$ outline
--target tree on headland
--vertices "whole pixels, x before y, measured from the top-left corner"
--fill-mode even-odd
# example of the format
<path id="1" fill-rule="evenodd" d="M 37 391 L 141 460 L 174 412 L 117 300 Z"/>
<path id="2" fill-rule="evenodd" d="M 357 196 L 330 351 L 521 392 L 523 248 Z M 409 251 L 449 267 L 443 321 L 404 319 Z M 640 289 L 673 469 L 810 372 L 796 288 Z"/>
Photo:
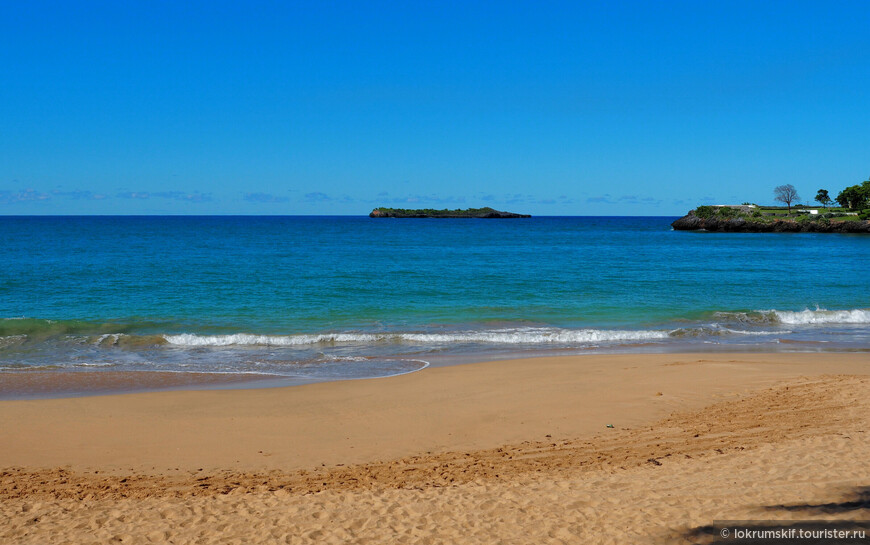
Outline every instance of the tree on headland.
<path id="1" fill-rule="evenodd" d="M 847 187 L 837 195 L 836 200 L 842 207 L 857 210 L 870 207 L 870 178 L 861 184 Z"/>
<path id="2" fill-rule="evenodd" d="M 774 200 L 786 204 L 788 208 L 788 213 L 790 216 L 790 211 L 791 203 L 800 199 L 800 198 L 794 186 L 789 184 L 777 186 L 774 190 Z"/>
<path id="3" fill-rule="evenodd" d="M 829 203 L 833 202 L 829 195 L 828 190 L 820 189 L 817 194 L 814 200 L 820 203 L 826 208 Z"/>

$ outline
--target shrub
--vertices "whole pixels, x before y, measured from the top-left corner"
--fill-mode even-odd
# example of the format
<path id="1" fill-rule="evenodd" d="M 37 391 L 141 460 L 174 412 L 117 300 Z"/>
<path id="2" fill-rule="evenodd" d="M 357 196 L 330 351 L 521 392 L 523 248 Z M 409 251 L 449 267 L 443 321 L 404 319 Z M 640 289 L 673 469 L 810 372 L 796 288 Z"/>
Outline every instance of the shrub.
<path id="1" fill-rule="evenodd" d="M 716 214 L 716 209 L 711 206 L 699 206 L 695 211 L 695 216 L 700 218 L 705 219 L 709 218 Z"/>
<path id="2" fill-rule="evenodd" d="M 863 220 L 867 220 L 870 219 L 870 209 L 863 209 L 858 215 L 859 219 Z"/>

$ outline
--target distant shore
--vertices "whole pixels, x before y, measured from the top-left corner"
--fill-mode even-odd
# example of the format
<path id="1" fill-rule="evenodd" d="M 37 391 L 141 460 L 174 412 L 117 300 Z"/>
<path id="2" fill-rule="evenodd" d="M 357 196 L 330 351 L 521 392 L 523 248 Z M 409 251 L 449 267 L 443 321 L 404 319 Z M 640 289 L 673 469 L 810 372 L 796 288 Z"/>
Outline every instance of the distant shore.
<path id="1" fill-rule="evenodd" d="M 446 209 L 439 210 L 431 209 L 401 209 L 380 207 L 374 209 L 369 215 L 369 217 L 376 218 L 466 218 L 489 219 L 503 219 L 530 218 L 532 215 L 500 211 L 494 209 L 489 207 L 450 210 Z"/>

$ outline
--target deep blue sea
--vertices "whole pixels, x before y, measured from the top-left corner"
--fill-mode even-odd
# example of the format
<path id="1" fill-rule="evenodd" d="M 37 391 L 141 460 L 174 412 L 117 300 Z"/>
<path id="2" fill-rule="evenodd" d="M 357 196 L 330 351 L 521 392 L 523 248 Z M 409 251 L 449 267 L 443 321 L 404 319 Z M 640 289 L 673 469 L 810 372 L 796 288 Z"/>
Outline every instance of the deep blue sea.
<path id="1" fill-rule="evenodd" d="M 266 374 L 315 380 L 381 376 L 417 370 L 430 362 L 479 360 L 507 356 L 603 351 L 760 350 L 787 351 L 870 350 L 870 237 L 858 235 L 673 232 L 670 217 L 547 217 L 505 220 L 451 219 L 371 219 L 367 217 L 0 217 L 0 370 L 152 370 Z"/>

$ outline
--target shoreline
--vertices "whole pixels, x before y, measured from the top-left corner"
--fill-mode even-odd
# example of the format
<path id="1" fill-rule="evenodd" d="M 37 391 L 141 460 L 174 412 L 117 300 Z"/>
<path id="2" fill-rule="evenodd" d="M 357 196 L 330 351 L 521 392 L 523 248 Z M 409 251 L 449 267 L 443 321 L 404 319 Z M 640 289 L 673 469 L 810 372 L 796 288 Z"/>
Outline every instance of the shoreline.
<path id="1" fill-rule="evenodd" d="M 503 361 L 531 360 L 543 358 L 593 358 L 603 356 L 657 356 L 689 354 L 734 355 L 759 354 L 841 354 L 870 353 L 870 348 L 863 349 L 841 346 L 821 347 L 815 342 L 785 340 L 776 345 L 751 345 L 725 344 L 708 346 L 704 352 L 698 352 L 698 346 L 689 344 L 660 346 L 647 343 L 581 350 L 573 349 L 545 349 L 521 352 L 495 351 L 489 353 L 438 355 L 426 359 L 402 358 L 408 361 L 417 361 L 423 364 L 419 369 L 381 376 L 361 377 L 326 377 L 318 378 L 262 373 L 145 370 L 141 371 L 93 369 L 22 370 L 0 370 L 0 401 L 25 401 L 181 391 L 218 390 L 252 390 L 295 387 L 312 384 L 365 381 L 390 378 L 421 372 L 428 368 L 460 366 Z"/>
<path id="2" fill-rule="evenodd" d="M 804 375 L 870 373 L 865 353 L 679 353 L 675 354 L 618 354 L 546 357 L 430 367 L 424 371 L 384 378 L 323 382 L 288 387 L 179 390 L 46 399 L 0 401 L 0 428 L 7 430 L 10 447 L 0 454 L 0 466 L 98 468 L 168 471 L 185 466 L 258 469 L 299 468 L 320 464 L 353 463 L 453 448 L 487 448 L 534 438 L 543 425 L 555 436 L 577 437 L 604 430 L 605 419 L 632 426 L 665 416 L 669 409 L 698 408 L 713 399 Z M 159 447 L 173 444 L 188 456 L 178 457 Z M 45 449 L 44 437 L 52 437 L 53 448 Z M 274 436 L 270 428 L 283 429 L 286 435 Z M 304 449 L 296 442 L 305 437 Z"/>
<path id="3" fill-rule="evenodd" d="M 272 375 L 256 374 L 195 372 L 151 371 L 60 370 L 56 371 L 0 371 L 0 401 L 16 401 L 69 398 L 174 391 L 188 391 L 242 387 L 271 387 L 266 384 L 276 380 L 286 383 L 288 377 L 276 377 Z"/>

